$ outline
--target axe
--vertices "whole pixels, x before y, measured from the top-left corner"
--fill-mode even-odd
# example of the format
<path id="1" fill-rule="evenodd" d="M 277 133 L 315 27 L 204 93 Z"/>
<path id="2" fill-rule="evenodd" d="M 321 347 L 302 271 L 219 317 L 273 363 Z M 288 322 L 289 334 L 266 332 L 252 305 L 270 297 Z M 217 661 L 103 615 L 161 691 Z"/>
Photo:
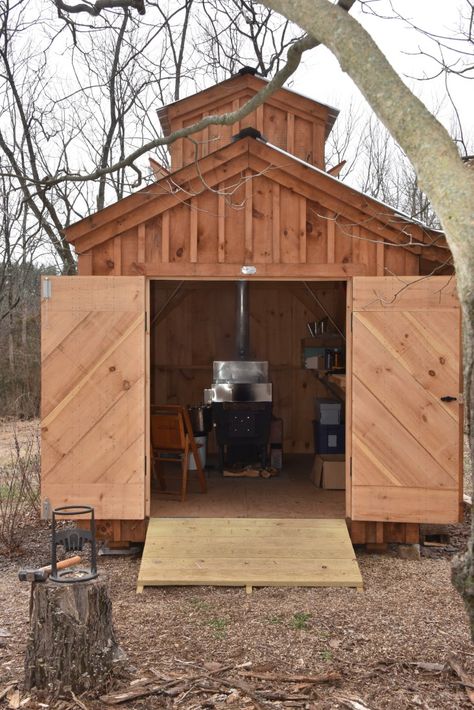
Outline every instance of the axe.
<path id="1" fill-rule="evenodd" d="M 51 564 L 40 568 L 32 569 L 20 569 L 18 575 L 20 581 L 37 582 L 46 581 L 52 569 Z M 57 569 L 62 569 L 77 565 L 81 562 L 81 556 L 75 556 L 64 560 L 57 563 Z"/>

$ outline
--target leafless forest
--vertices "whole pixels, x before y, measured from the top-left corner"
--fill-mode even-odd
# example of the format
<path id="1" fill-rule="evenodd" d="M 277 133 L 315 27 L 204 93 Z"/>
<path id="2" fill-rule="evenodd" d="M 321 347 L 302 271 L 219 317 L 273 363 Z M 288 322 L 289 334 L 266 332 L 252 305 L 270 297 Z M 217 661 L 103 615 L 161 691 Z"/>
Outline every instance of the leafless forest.
<path id="1" fill-rule="evenodd" d="M 160 136 L 156 109 L 225 78 L 250 65 L 265 77 L 272 77 L 285 62 L 287 50 L 302 33 L 296 26 L 267 8 L 245 0 L 188 0 L 184 3 L 147 3 L 145 16 L 138 13 L 132 4 L 96 15 L 68 12 L 65 3 L 1 0 L 0 11 L 1 102 L 0 107 L 0 189 L 1 211 L 0 244 L 0 352 L 3 364 L 0 376 L 0 416 L 31 418 L 39 412 L 39 280 L 41 273 L 75 273 L 75 258 L 62 233 L 66 226 L 152 180 L 145 156 L 93 181 L 86 176 L 125 159 L 132 151 Z M 437 220 L 419 187 L 412 167 L 381 123 L 361 103 L 344 107 L 328 142 L 328 166 L 345 162 L 340 175 L 362 190 L 432 225 Z M 461 71 L 462 61 L 472 49 L 469 21 L 469 2 L 465 2 L 465 16 L 459 20 L 466 40 L 433 38 L 432 73 Z M 453 108 L 452 130 L 463 155 L 469 154 L 468 140 Z M 166 145 L 153 151 L 162 164 L 168 164 Z M 377 12 L 377 3 L 361 3 L 365 12 Z M 459 55 L 449 67 L 444 56 L 453 57 L 453 44 Z M 47 188 L 44 180 L 54 178 Z"/>

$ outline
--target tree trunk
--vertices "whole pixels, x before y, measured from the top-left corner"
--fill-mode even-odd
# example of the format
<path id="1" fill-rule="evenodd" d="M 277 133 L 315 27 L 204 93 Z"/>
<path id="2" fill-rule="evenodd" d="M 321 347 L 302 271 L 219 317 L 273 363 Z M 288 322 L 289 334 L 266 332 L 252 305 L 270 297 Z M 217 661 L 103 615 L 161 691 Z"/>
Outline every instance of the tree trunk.
<path id="1" fill-rule="evenodd" d="M 108 593 L 106 580 L 101 577 L 91 581 L 72 584 L 63 584 L 50 581 L 33 583 L 30 611 L 30 631 L 25 660 L 25 684 L 27 689 L 34 687 L 56 694 L 68 690 L 78 693 L 93 689 L 102 692 L 108 688 L 113 677 L 123 670 L 126 657 L 117 643 L 112 621 L 112 606 Z"/>
<path id="2" fill-rule="evenodd" d="M 469 269 L 465 270 L 461 268 L 461 272 L 458 276 L 458 280 L 465 286 L 464 295 L 461 288 L 463 304 L 463 329 L 464 387 L 466 422 L 468 431 L 471 459 L 474 463 L 474 342 L 474 299 L 472 295 L 474 291 L 474 279 Z M 471 532 L 466 551 L 454 558 L 452 566 L 452 582 L 463 598 L 470 623 L 471 637 L 474 641 L 474 517 L 471 510 Z M 471 476 L 474 484 L 474 467 L 471 462 Z"/>

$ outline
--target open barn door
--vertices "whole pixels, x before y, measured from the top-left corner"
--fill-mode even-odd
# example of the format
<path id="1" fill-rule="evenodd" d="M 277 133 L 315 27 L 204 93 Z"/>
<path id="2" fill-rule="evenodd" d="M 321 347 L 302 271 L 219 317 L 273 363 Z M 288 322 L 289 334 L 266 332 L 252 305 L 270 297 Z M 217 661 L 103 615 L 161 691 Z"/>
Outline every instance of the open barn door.
<path id="1" fill-rule="evenodd" d="M 460 312 L 454 277 L 357 277 L 353 279 L 352 356 L 351 519 L 374 521 L 449 523 L 458 521 L 462 496 L 462 399 L 460 339 Z"/>
<path id="2" fill-rule="evenodd" d="M 97 519 L 141 519 L 145 518 L 146 391 L 145 315 L 146 311 L 146 281 L 144 277 L 73 276 L 42 279 L 42 335 L 41 339 L 42 385 L 41 425 L 42 439 L 42 478 L 41 491 L 44 516 L 48 516 L 51 509 L 60 505 L 87 504 L 94 506 Z"/>

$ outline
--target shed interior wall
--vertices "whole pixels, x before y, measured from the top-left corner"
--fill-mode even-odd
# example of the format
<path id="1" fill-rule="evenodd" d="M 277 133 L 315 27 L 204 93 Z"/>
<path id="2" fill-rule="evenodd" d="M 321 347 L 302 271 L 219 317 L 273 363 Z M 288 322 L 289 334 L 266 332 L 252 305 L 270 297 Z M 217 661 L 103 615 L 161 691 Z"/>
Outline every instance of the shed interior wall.
<path id="1" fill-rule="evenodd" d="M 212 383 L 212 362 L 216 359 L 235 359 L 235 282 L 185 282 L 151 281 L 151 404 L 202 404 L 203 390 Z M 313 438 L 314 401 L 316 397 L 332 397 L 311 370 L 303 369 L 301 340 L 308 336 L 307 323 L 325 317 L 325 312 L 317 304 L 303 282 L 251 282 L 249 295 L 250 309 L 250 346 L 252 358 L 269 361 L 270 378 L 273 384 L 275 416 L 283 418 L 284 427 L 284 452 L 289 453 L 314 453 Z M 345 284 L 341 282 L 311 282 L 307 285 L 317 296 L 340 328 L 344 331 L 345 313 Z"/>

